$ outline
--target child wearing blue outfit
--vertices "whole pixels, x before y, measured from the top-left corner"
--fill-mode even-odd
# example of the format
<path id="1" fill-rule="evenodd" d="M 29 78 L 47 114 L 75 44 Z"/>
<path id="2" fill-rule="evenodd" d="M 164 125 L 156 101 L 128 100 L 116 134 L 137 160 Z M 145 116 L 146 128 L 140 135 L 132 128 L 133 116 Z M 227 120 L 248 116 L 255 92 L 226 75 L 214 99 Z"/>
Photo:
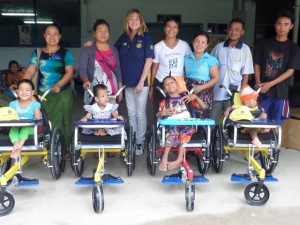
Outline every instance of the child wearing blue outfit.
<path id="1" fill-rule="evenodd" d="M 19 98 L 17 100 L 10 102 L 9 106 L 17 111 L 19 119 L 41 119 L 41 110 L 40 112 L 41 105 L 40 103 L 32 99 L 34 92 L 34 86 L 31 80 L 23 79 L 17 82 L 17 89 L 16 91 Z M 21 127 L 23 128 L 15 127 L 11 127 L 9 135 L 10 139 L 13 144 L 13 148 L 11 158 L 17 158 L 20 156 L 21 150 L 25 142 L 29 136 L 34 134 L 34 127 Z"/>

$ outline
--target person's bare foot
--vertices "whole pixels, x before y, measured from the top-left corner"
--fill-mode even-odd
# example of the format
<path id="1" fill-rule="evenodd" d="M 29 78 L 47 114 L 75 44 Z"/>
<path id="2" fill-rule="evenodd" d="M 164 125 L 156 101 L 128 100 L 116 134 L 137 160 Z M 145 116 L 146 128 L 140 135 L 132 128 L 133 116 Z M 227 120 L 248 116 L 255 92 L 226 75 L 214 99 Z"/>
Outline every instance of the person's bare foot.
<path id="1" fill-rule="evenodd" d="M 176 161 L 178 160 L 171 162 L 168 163 L 168 169 L 171 170 L 178 168 L 181 166 L 181 161 Z"/>
<path id="2" fill-rule="evenodd" d="M 166 171 L 168 167 L 168 162 L 166 160 L 162 160 L 161 165 L 160 163 L 159 170 L 162 171 Z"/>
<path id="3" fill-rule="evenodd" d="M 19 157 L 21 153 L 21 149 L 18 149 L 13 152 L 12 153 L 10 157 L 14 159 L 18 158 Z"/>
<path id="4" fill-rule="evenodd" d="M 98 129 L 98 130 L 94 132 L 94 135 L 99 136 L 104 136 L 108 134 L 102 129 Z"/>
<path id="5" fill-rule="evenodd" d="M 13 145 L 12 153 L 10 157 L 15 159 L 15 157 L 16 159 L 18 154 L 15 153 L 17 152 L 19 147 L 19 143 L 17 142 L 16 141 Z"/>
<path id="6" fill-rule="evenodd" d="M 252 142 L 253 144 L 254 145 L 259 148 L 262 148 L 262 144 L 258 138 L 256 138 L 258 137 L 254 138 Z"/>

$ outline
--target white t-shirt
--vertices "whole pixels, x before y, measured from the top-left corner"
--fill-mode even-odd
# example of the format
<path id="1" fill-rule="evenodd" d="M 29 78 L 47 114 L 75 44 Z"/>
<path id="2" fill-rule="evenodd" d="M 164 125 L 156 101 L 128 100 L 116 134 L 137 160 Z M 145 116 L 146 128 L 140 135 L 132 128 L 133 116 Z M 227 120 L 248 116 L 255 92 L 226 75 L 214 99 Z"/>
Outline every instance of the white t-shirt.
<path id="1" fill-rule="evenodd" d="M 241 84 L 242 76 L 246 74 L 254 74 L 253 62 L 251 52 L 249 47 L 245 44 L 241 42 L 235 47 L 228 46 L 228 41 L 225 42 L 222 42 L 216 45 L 212 51 L 211 55 L 217 58 L 219 62 L 220 78 L 218 82 L 214 88 L 214 100 L 218 101 L 227 100 L 228 98 L 226 90 L 224 88 L 220 88 L 220 85 L 225 85 L 223 86 L 229 87 L 229 85 L 234 85 L 238 86 L 238 91 L 240 90 Z"/>
<path id="2" fill-rule="evenodd" d="M 184 56 L 189 54 L 192 53 L 190 47 L 187 42 L 180 40 L 179 40 L 175 48 L 172 49 L 167 46 L 164 42 L 165 41 L 161 41 L 154 46 L 155 59 L 154 57 L 153 62 L 154 63 L 159 63 L 159 66 L 156 74 L 156 78 L 161 82 L 165 77 L 169 75 L 170 71 L 172 76 L 176 76 L 183 75 L 184 73 Z"/>

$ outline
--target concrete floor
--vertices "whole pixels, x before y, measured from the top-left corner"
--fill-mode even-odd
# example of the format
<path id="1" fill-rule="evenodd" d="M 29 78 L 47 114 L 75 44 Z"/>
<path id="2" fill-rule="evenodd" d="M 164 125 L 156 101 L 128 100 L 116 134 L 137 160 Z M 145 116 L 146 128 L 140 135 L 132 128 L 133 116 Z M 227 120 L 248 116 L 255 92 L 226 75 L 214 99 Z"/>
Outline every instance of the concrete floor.
<path id="1" fill-rule="evenodd" d="M 300 224 L 299 212 L 300 208 L 300 182 L 298 178 L 300 151 L 282 148 L 278 165 L 273 175 L 280 180 L 276 183 L 266 183 L 270 192 L 270 199 L 265 205 L 253 207 L 247 204 L 244 197 L 245 184 L 232 183 L 229 176 L 233 173 L 246 173 L 247 163 L 243 158 L 241 152 L 232 153 L 231 158 L 225 162 L 223 171 L 220 175 L 215 173 L 210 169 L 206 176 L 210 182 L 196 185 L 196 195 L 195 208 L 193 212 L 186 212 L 185 205 L 184 185 L 166 185 L 161 183 L 162 176 L 177 171 L 169 171 L 165 173 L 158 171 L 155 176 L 151 176 L 147 170 L 145 154 L 136 158 L 136 168 L 132 176 L 128 178 L 125 164 L 121 157 L 108 158 L 105 166 L 107 173 L 122 177 L 125 183 L 120 185 L 110 185 L 104 187 L 105 208 L 101 214 L 94 213 L 92 206 L 92 188 L 88 186 L 78 186 L 74 184 L 76 178 L 68 161 L 63 175 L 57 182 L 52 179 L 49 169 L 41 163 L 39 157 L 32 158 L 23 168 L 24 176 L 40 179 L 40 185 L 26 188 L 17 188 L 12 185 L 7 189 L 13 193 L 16 202 L 15 207 L 9 215 L 0 218 L 0 225 L 83 225 L 98 224 L 147 225 L 170 224 L 174 225 L 185 224 L 191 225 L 196 224 L 229 225 L 264 225 L 268 224 L 277 225 L 296 225 Z M 97 165 L 97 160 L 91 155 L 85 160 L 84 176 L 91 176 L 93 168 Z M 195 159 L 191 158 L 190 163 L 194 171 L 198 173 Z"/>

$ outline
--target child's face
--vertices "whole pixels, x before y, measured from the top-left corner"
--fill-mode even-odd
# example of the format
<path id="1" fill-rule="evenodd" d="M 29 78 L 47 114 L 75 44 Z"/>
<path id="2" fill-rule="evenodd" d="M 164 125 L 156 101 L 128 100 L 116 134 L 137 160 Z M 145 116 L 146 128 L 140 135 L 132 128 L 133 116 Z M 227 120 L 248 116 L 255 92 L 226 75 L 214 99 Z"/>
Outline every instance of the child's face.
<path id="1" fill-rule="evenodd" d="M 293 25 L 290 19 L 286 17 L 281 17 L 276 21 L 275 25 L 275 29 L 277 36 L 281 36 L 283 37 L 287 36 L 290 30 L 293 29 Z"/>
<path id="2" fill-rule="evenodd" d="M 105 107 L 107 104 L 109 99 L 108 95 L 108 91 L 107 90 L 103 90 L 101 89 L 97 91 L 97 96 L 95 96 L 95 99 L 99 106 L 101 107 Z"/>
<path id="3" fill-rule="evenodd" d="M 255 99 L 251 99 L 244 102 L 244 105 L 250 108 L 255 108 L 257 105 L 257 98 L 253 98 Z"/>
<path id="4" fill-rule="evenodd" d="M 31 85 L 27 83 L 21 83 L 18 88 L 17 91 L 17 93 L 20 99 L 22 100 L 26 100 L 31 99 L 31 98 L 33 95 L 34 91 L 32 89 Z"/>
<path id="5" fill-rule="evenodd" d="M 11 72 L 13 73 L 17 73 L 17 72 L 19 68 L 19 66 L 17 64 L 13 63 L 12 63 L 10 67 Z"/>
<path id="6" fill-rule="evenodd" d="M 178 91 L 178 89 L 176 81 L 172 78 L 167 78 L 164 82 L 164 89 L 167 94 L 177 93 Z"/>

